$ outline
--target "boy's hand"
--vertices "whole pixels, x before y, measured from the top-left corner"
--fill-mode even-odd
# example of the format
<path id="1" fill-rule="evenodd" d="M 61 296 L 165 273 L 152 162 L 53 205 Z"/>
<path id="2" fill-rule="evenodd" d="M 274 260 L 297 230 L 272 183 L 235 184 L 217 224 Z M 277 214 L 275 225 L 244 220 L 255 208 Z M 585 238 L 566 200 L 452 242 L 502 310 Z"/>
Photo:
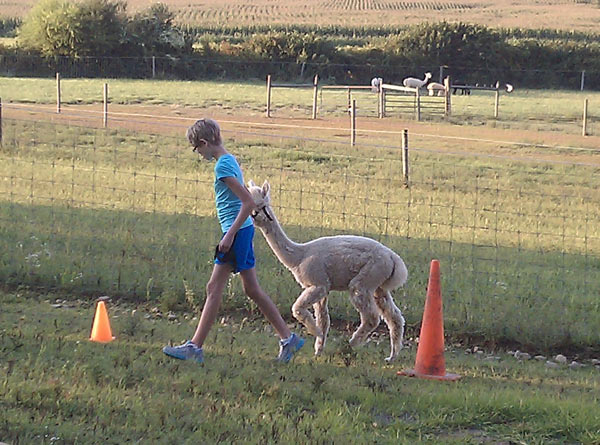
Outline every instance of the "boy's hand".
<path id="1" fill-rule="evenodd" d="M 230 235 L 229 231 L 221 240 L 219 243 L 219 251 L 225 253 L 229 251 L 230 250 L 233 243 L 234 237 Z"/>

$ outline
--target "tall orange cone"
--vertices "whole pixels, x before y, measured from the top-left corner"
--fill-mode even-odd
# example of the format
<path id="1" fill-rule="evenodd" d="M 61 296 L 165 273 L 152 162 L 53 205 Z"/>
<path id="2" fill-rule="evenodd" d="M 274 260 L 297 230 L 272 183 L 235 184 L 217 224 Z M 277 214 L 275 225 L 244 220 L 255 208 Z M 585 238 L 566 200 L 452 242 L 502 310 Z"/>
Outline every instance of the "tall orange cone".
<path id="1" fill-rule="evenodd" d="M 106 343 L 114 340 L 111 330 L 107 312 L 104 301 L 99 301 L 97 306 L 92 328 L 90 339 L 92 341 Z"/>
<path id="2" fill-rule="evenodd" d="M 444 354 L 444 340 L 443 317 L 440 277 L 439 260 L 432 260 L 430 268 L 430 273 L 426 299 L 417 352 L 415 365 L 414 369 L 399 371 L 398 375 L 430 379 L 454 381 L 460 379 L 459 375 L 446 373 Z"/>

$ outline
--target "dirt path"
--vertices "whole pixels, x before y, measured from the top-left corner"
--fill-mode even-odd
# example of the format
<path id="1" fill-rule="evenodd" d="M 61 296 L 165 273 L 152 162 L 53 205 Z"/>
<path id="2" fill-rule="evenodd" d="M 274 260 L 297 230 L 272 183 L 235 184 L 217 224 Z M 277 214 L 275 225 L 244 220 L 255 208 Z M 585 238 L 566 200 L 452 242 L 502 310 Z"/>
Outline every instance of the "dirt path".
<path id="1" fill-rule="evenodd" d="M 518 158 L 591 164 L 600 166 L 600 136 L 584 136 L 547 131 L 539 131 L 496 128 L 490 125 L 482 126 L 453 125 L 442 122 L 418 122 L 392 118 L 358 117 L 357 122 L 357 144 L 401 147 L 401 130 L 409 129 L 410 147 L 429 150 L 507 156 Z M 236 137 L 278 136 L 321 139 L 348 143 L 350 138 L 350 118 L 343 116 L 327 116 L 313 120 L 309 118 L 267 118 L 262 114 L 245 110 L 225 110 L 220 107 L 199 108 L 159 105 L 128 105 L 110 104 L 108 127 L 144 132 L 183 136 L 185 129 L 200 117 L 209 116 L 221 122 L 224 132 L 236 133 Z M 69 105 L 62 108 L 61 114 L 57 114 L 55 107 L 47 105 L 26 105 L 8 104 L 3 107 L 3 117 L 9 118 L 66 123 L 101 128 L 103 124 L 102 105 Z"/>

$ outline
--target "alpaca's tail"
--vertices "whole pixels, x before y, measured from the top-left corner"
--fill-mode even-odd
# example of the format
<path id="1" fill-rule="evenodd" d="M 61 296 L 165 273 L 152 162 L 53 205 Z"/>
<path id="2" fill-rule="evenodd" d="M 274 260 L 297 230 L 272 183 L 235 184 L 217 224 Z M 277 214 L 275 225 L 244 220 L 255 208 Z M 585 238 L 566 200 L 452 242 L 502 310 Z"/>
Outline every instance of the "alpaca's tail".
<path id="1" fill-rule="evenodd" d="M 405 284 L 408 276 L 408 272 L 405 264 L 401 258 L 396 253 L 392 252 L 390 256 L 393 263 L 393 267 L 392 272 L 389 278 L 380 286 L 383 290 L 387 291 L 391 291 Z"/>

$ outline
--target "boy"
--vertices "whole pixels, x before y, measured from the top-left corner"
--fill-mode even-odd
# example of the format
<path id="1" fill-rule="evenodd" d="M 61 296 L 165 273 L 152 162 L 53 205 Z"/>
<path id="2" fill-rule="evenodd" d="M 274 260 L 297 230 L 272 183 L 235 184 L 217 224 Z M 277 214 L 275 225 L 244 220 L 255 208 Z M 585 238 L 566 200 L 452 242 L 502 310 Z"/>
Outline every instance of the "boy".
<path id="1" fill-rule="evenodd" d="M 243 174 L 234 156 L 225 149 L 217 122 L 211 119 L 200 119 L 187 130 L 187 137 L 193 147 L 193 151 L 199 153 L 207 160 L 216 159 L 214 188 L 218 219 L 224 234 L 216 249 L 215 262 L 211 276 L 206 286 L 207 296 L 197 328 L 192 339 L 181 345 L 164 347 L 163 352 L 168 356 L 184 360 L 190 359 L 203 363 L 203 344 L 215 320 L 230 273 L 240 273 L 245 294 L 254 301 L 280 337 L 280 352 L 276 360 L 287 363 L 304 344 L 303 339 L 290 331 L 272 300 L 260 287 L 256 274 L 253 247 L 254 226 L 250 215 L 254 208 L 253 199 L 244 185 Z"/>

